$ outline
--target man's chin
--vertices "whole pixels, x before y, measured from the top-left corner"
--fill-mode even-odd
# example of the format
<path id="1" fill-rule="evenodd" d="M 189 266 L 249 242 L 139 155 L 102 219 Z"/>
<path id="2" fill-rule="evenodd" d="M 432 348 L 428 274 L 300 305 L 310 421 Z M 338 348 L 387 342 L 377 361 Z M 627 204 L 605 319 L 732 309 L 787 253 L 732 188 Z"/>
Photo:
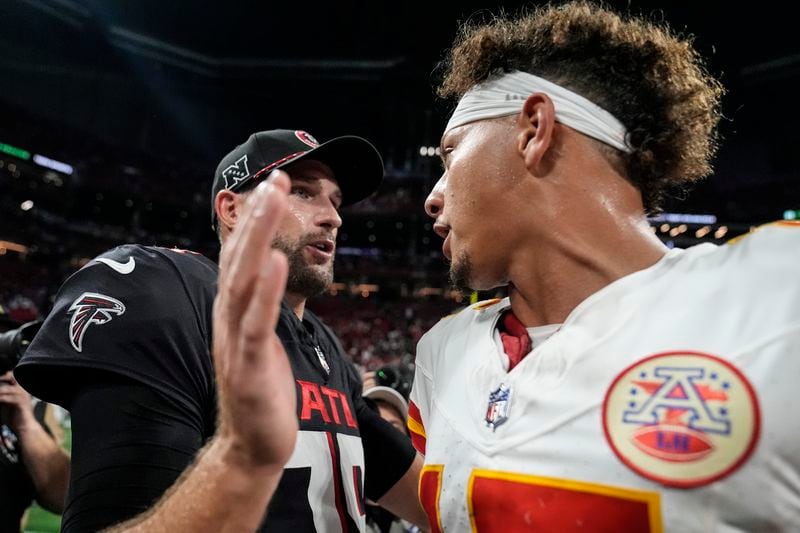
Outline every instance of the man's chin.
<path id="1" fill-rule="evenodd" d="M 507 283 L 488 276 L 481 276 L 479 271 L 475 268 L 471 259 L 466 253 L 462 253 L 451 263 L 449 273 L 449 280 L 452 288 L 458 291 L 463 295 L 468 296 L 474 291 L 486 291 L 498 288 L 506 285 Z"/>
<path id="2" fill-rule="evenodd" d="M 289 274 L 287 282 L 287 291 L 293 293 L 309 298 L 323 294 L 331 286 L 333 279 L 333 265 L 331 260 L 323 264 L 317 264 L 307 261 L 303 254 L 295 254 L 289 258 Z"/>
<path id="3" fill-rule="evenodd" d="M 306 298 L 310 298 L 318 296 L 324 293 L 331 286 L 331 278 L 324 276 L 319 276 L 308 270 L 300 273 L 290 273 L 286 288 L 287 292 L 301 295 Z"/>
<path id="4" fill-rule="evenodd" d="M 473 289 L 472 270 L 472 265 L 469 257 L 465 254 L 461 254 L 450 264 L 449 279 L 452 288 L 465 295 L 471 293 Z"/>

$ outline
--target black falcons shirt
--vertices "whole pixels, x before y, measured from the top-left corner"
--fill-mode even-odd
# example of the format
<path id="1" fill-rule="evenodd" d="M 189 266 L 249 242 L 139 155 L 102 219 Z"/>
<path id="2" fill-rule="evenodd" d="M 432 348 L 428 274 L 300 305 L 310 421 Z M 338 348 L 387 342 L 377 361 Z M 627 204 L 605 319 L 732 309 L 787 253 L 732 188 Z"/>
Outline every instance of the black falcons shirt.
<path id="1" fill-rule="evenodd" d="M 213 365 L 210 353 L 213 300 L 216 292 L 217 265 L 197 253 L 127 244 L 101 255 L 69 278 L 61 288 L 52 311 L 14 373 L 27 390 L 46 401 L 69 407 L 73 398 L 80 398 L 81 391 L 108 372 L 155 390 L 169 398 L 159 409 L 136 409 L 137 431 L 157 440 L 159 431 L 146 432 L 151 410 L 155 429 L 177 416 L 190 421 L 195 434 L 182 439 L 188 448 L 196 451 L 214 432 L 216 402 Z M 406 472 L 415 454 L 407 439 L 365 405 L 361 397 L 361 381 L 354 368 L 345 360 L 336 336 L 311 312 L 306 311 L 302 322 L 283 304 L 277 330 L 289 357 L 296 381 L 300 430 L 296 447 L 269 507 L 263 528 L 282 531 L 364 531 L 363 498 L 378 499 Z M 93 487 L 70 482 L 65 521 L 86 511 Z M 100 472 L 124 465 L 126 458 L 122 455 L 92 469 Z M 115 451 L 138 442 L 133 436 L 127 443 L 124 430 L 109 447 Z M 148 489 L 146 501 L 156 501 L 167 487 L 159 485 Z M 117 475 L 140 476 L 136 468 L 117 468 Z M 136 512 L 121 507 L 115 522 L 129 518 Z M 73 464 L 89 464 L 76 456 L 81 451 L 73 448 Z M 78 439 L 79 420 L 73 424 L 74 440 Z M 119 413 L 131 412 L 131 406 L 119 405 Z M 113 479 L 113 485 L 125 485 L 126 479 Z M 183 463 L 169 479 L 180 474 Z M 164 444 L 176 449 L 175 441 Z M 114 507 L 105 501 L 103 509 Z"/>
<path id="2" fill-rule="evenodd" d="M 201 255 L 187 251 L 125 244 L 100 255 L 68 278 L 59 290 L 53 308 L 14 372 L 16 376 L 27 390 L 43 400 L 66 407 L 76 385 L 75 379 L 64 379 L 64 370 L 70 378 L 81 375 L 72 369 L 104 370 L 141 382 L 160 391 L 194 412 L 205 414 L 205 427 L 209 434 L 213 431 L 215 402 L 212 360 L 210 356 L 212 308 L 216 291 L 217 265 Z"/>

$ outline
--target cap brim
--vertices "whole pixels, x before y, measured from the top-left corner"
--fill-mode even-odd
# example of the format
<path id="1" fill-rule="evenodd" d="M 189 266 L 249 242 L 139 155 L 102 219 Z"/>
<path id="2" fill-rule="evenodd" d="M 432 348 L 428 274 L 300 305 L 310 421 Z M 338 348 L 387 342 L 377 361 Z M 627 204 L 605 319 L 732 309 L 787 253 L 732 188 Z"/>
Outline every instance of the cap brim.
<path id="1" fill-rule="evenodd" d="M 328 141 L 298 157 L 281 164 L 275 168 L 282 168 L 301 160 L 309 159 L 318 160 L 330 167 L 339 186 L 342 191 L 342 206 L 354 204 L 368 197 L 376 192 L 382 182 L 384 171 L 382 158 L 376 148 L 365 139 L 355 136 L 343 136 Z"/>
<path id="2" fill-rule="evenodd" d="M 363 396 L 375 400 L 383 401 L 393 406 L 401 413 L 403 420 L 407 420 L 408 416 L 408 404 L 401 394 L 397 391 L 389 387 L 383 386 L 375 386 L 363 392 Z"/>

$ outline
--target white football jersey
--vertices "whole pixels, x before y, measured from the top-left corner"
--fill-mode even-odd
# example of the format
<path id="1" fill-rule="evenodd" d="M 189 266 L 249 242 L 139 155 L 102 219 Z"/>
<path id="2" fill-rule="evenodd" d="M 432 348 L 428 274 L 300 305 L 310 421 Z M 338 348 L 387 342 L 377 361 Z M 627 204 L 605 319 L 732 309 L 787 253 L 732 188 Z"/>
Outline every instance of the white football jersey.
<path id="1" fill-rule="evenodd" d="M 528 531 L 575 532 L 800 532 L 800 224 L 775 223 L 719 248 L 710 244 L 668 252 L 656 265 L 618 280 L 583 301 L 552 336 L 532 350 L 514 369 L 506 371 L 505 356 L 492 338 L 500 315 L 511 306 L 508 299 L 477 304 L 439 322 L 419 341 L 409 421 L 415 444 L 426 457 L 419 492 L 434 531 L 490 533 Z"/>

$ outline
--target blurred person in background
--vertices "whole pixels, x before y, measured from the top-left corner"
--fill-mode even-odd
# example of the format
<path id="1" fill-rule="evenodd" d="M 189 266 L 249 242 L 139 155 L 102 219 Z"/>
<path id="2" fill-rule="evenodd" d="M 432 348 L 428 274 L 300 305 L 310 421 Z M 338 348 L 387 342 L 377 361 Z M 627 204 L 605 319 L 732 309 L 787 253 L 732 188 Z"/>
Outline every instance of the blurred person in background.
<path id="1" fill-rule="evenodd" d="M 365 389 L 362 396 L 369 399 L 373 403 L 380 414 L 381 418 L 388 422 L 406 436 L 408 436 L 406 421 L 408 414 L 408 404 L 404 397 L 395 389 L 391 387 L 379 385 L 368 386 L 365 379 Z"/>
<path id="2" fill-rule="evenodd" d="M 70 469 L 70 458 L 60 445 L 62 432 L 53 412 L 54 406 L 34 399 L 15 380 L 10 370 L 0 374 L 0 532 L 20 531 L 26 510 L 35 501 L 43 508 L 59 515 L 63 510 Z M 21 324 L 8 318 L 4 310 L 0 305 L 0 333 L 17 329 Z"/>
<path id="3" fill-rule="evenodd" d="M 410 441 L 410 437 L 406 423 L 408 412 L 408 405 L 406 400 L 398 391 L 391 387 L 380 385 L 370 385 L 375 379 L 365 374 L 363 379 L 365 389 L 362 396 L 372 403 L 382 418 L 392 425 Z M 421 529 L 405 520 L 399 518 L 374 502 L 366 500 L 366 513 L 367 531 L 371 533 L 418 533 Z"/>

